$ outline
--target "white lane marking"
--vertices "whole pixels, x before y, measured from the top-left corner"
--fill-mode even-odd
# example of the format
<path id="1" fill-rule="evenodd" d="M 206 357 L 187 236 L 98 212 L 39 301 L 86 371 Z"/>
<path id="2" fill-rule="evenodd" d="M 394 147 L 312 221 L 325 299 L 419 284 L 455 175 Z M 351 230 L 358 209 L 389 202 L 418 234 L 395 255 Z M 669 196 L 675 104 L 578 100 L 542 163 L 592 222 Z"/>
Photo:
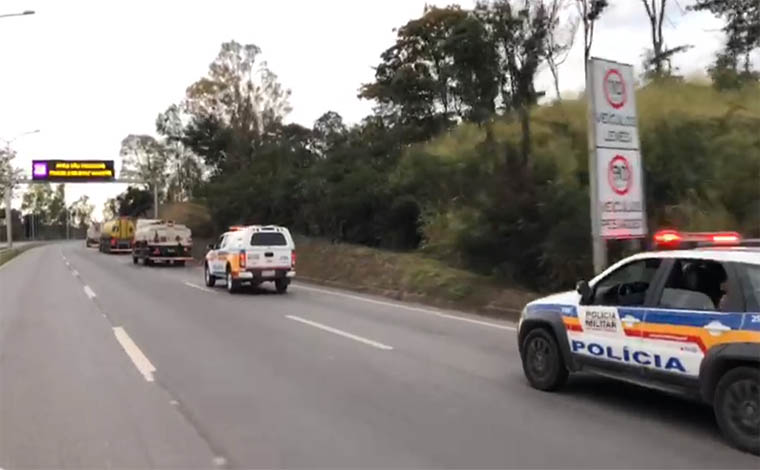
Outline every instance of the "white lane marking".
<path id="1" fill-rule="evenodd" d="M 78 277 L 79 277 L 79 272 L 77 270 L 73 269 L 72 270 L 71 272 L 73 276 Z"/>
<path id="2" fill-rule="evenodd" d="M 186 281 L 182 283 L 189 287 L 190 287 L 207 292 L 215 293 L 219 292 L 212 289 L 204 287 Z"/>
<path id="3" fill-rule="evenodd" d="M 113 327 L 114 334 L 121 346 L 132 361 L 138 370 L 149 383 L 154 381 L 153 373 L 157 370 L 150 361 L 133 341 L 122 327 Z"/>
<path id="4" fill-rule="evenodd" d="M 95 298 L 96 296 L 95 292 L 87 285 L 84 285 L 83 289 L 85 293 L 91 300 Z"/>
<path id="5" fill-rule="evenodd" d="M 467 318 L 461 316 L 444 313 L 422 308 L 403 305 L 395 303 L 376 300 L 354 295 L 341 293 L 329 290 L 312 287 L 309 287 L 299 284 L 292 286 L 298 289 L 302 289 L 351 299 L 386 306 L 404 309 L 448 319 L 460 321 L 487 327 L 511 331 L 516 331 L 516 326 L 507 325 Z"/>
<path id="6" fill-rule="evenodd" d="M 319 323 L 296 316 L 292 315 L 286 315 L 286 318 L 306 324 L 322 330 L 348 338 L 382 350 L 393 350 L 392 346 L 387 345 L 341 330 Z"/>

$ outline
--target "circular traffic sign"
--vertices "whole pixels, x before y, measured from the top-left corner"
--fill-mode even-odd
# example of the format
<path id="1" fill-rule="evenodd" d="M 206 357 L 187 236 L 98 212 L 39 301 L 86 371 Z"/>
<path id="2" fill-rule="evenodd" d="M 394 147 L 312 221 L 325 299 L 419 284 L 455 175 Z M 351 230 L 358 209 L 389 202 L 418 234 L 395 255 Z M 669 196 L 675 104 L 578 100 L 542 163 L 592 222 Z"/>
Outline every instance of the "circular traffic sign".
<path id="1" fill-rule="evenodd" d="M 631 166 L 628 160 L 623 155 L 617 155 L 611 159 L 608 168 L 608 181 L 611 188 L 617 195 L 626 195 L 632 186 L 633 178 L 633 174 Z"/>
<path id="2" fill-rule="evenodd" d="M 613 68 L 608 70 L 604 77 L 603 86 L 605 97 L 608 103 L 615 109 L 619 109 L 625 105 L 627 98 L 626 94 L 627 92 L 625 82 L 621 73 L 617 69 Z"/>

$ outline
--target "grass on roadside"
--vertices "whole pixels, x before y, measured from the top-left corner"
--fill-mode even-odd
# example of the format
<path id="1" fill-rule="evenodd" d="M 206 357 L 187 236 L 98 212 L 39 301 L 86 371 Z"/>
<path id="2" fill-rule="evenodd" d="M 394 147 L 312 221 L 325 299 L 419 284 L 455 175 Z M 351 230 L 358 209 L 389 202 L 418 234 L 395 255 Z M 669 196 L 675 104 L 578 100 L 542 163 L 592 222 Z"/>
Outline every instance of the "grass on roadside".
<path id="1" fill-rule="evenodd" d="M 526 302 L 535 298 L 535 293 L 498 284 L 493 279 L 467 271 L 450 267 L 439 261 L 414 252 L 400 253 L 347 244 L 334 244 L 324 241 L 298 237 L 296 243 L 298 256 L 297 267 L 298 276 L 327 284 L 445 307 L 473 310 L 500 316 L 514 316 Z"/>
<path id="2" fill-rule="evenodd" d="M 32 248 L 39 246 L 39 243 L 30 244 L 15 248 L 9 250 L 7 249 L 0 251 L 0 266 L 1 266 L 25 251 Z"/>

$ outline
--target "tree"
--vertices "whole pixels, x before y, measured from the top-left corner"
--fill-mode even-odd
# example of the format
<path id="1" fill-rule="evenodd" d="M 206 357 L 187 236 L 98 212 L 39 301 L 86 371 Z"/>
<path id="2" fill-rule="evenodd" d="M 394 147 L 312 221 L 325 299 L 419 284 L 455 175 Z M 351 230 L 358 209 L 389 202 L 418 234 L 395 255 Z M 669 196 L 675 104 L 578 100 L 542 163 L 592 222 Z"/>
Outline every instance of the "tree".
<path id="1" fill-rule="evenodd" d="M 129 185 L 126 191 L 116 197 L 115 205 L 119 216 L 136 217 L 145 216 L 153 206 L 153 196 L 152 192 Z"/>
<path id="2" fill-rule="evenodd" d="M 685 51 L 693 46 L 687 45 L 682 45 L 669 49 L 665 46 L 663 31 L 663 23 L 665 19 L 665 11 L 667 6 L 668 0 L 640 0 L 645 8 L 650 25 L 650 31 L 652 43 L 652 48 L 650 52 L 646 57 L 644 63 L 644 67 L 646 71 L 645 75 L 651 78 L 659 78 L 671 76 L 673 71 L 671 61 L 672 56 L 676 54 Z"/>
<path id="3" fill-rule="evenodd" d="M 159 197 L 166 184 L 167 164 L 167 152 L 165 147 L 153 137 L 148 135 L 136 135 L 130 134 L 122 140 L 120 154 L 123 160 L 121 173 L 123 177 L 135 178 L 145 182 L 149 188 L 149 192 L 159 191 Z"/>
<path id="4" fill-rule="evenodd" d="M 104 221 L 108 221 L 113 219 L 118 213 L 118 202 L 116 198 L 108 198 L 105 202 L 103 208 L 102 215 Z"/>
<path id="5" fill-rule="evenodd" d="M 48 211 L 48 224 L 57 224 L 62 225 L 66 224 L 67 215 L 65 197 L 65 184 L 58 184 L 49 202 Z"/>
<path id="6" fill-rule="evenodd" d="M 760 3 L 755 0 L 696 0 L 696 4 L 689 8 L 698 11 L 708 11 L 726 20 L 723 30 L 726 35 L 726 42 L 723 50 L 717 54 L 715 64 L 708 70 L 715 84 L 720 88 L 736 88 L 746 81 L 756 81 L 760 78 L 760 74 L 752 70 L 751 56 L 754 50 L 760 47 Z"/>
<path id="7" fill-rule="evenodd" d="M 560 86 L 559 83 L 559 68 L 567 59 L 574 43 L 574 39 L 577 34 L 580 21 L 580 17 L 574 17 L 568 18 L 566 23 L 563 23 L 561 17 L 562 11 L 566 9 L 570 5 L 569 0 L 552 0 L 549 7 L 552 27 L 547 38 L 547 43 L 546 60 L 552 75 L 555 89 L 556 99 L 561 102 Z"/>
<path id="8" fill-rule="evenodd" d="M 312 129 L 312 135 L 314 151 L 320 156 L 324 157 L 335 148 L 345 142 L 348 136 L 348 130 L 344 124 L 342 116 L 336 112 L 332 111 L 328 111 L 318 118 L 315 122 Z"/>
<path id="9" fill-rule="evenodd" d="M 289 103 L 290 90 L 285 89 L 279 82 L 277 77 L 264 62 L 256 67 L 260 49 L 252 44 L 244 45 L 231 41 L 222 44 L 219 54 L 209 67 L 209 74 L 188 87 L 183 105 L 190 117 L 186 142 L 195 153 L 205 158 L 207 164 L 222 170 L 236 171 L 248 167 L 258 151 L 273 135 L 291 109 Z"/>
<path id="10" fill-rule="evenodd" d="M 167 154 L 168 181 L 167 186 L 167 201 L 186 201 L 192 198 L 193 192 L 199 185 L 203 179 L 204 175 L 203 165 L 198 156 L 189 148 L 185 144 L 183 140 L 183 126 L 180 108 L 176 105 L 172 105 L 164 112 L 159 114 L 156 120 L 156 131 L 165 137 L 164 148 Z"/>
<path id="11" fill-rule="evenodd" d="M 492 2 L 478 2 L 475 10 L 487 28 L 496 47 L 499 62 L 501 99 L 504 107 L 516 111 L 521 123 L 520 167 L 524 167 L 528 164 L 531 146 L 529 108 L 536 103 L 539 95 L 534 88 L 534 79 L 539 66 L 546 59 L 549 33 L 554 27 L 550 10 L 543 0 L 537 1 L 526 0 L 515 8 L 509 0 L 496 0 Z"/>
<path id="12" fill-rule="evenodd" d="M 608 6 L 608 0 L 575 0 L 580 21 L 583 25 L 584 41 L 584 69 L 588 75 L 587 65 L 589 61 L 591 48 L 593 43 L 595 24 L 603 12 Z"/>
<path id="13" fill-rule="evenodd" d="M 406 142 L 423 141 L 461 119 L 482 123 L 494 113 L 494 101 L 498 91 L 497 65 L 494 47 L 482 22 L 471 13 L 455 6 L 445 8 L 426 7 L 422 16 L 408 22 L 398 30 L 395 44 L 381 54 L 381 62 L 376 68 L 375 81 L 361 86 L 359 98 L 375 100 L 379 105 L 376 111 L 388 121 L 408 129 Z"/>
<path id="14" fill-rule="evenodd" d="M 30 212 L 36 216 L 41 217 L 44 223 L 48 223 L 51 221 L 50 212 L 50 207 L 53 196 L 53 191 L 49 183 L 45 182 L 43 183 L 37 183 L 29 185 L 22 197 L 22 211 L 29 213 Z"/>
<path id="15" fill-rule="evenodd" d="M 9 187 L 12 189 L 16 187 L 21 174 L 21 170 L 13 168 L 12 161 L 16 155 L 15 151 L 14 151 L 8 147 L 4 148 L 0 148 L 0 198 L 4 195 L 5 190 Z"/>
<path id="16" fill-rule="evenodd" d="M 83 195 L 70 205 L 68 209 L 71 215 L 70 217 L 70 221 L 73 226 L 77 226 L 83 228 L 87 226 L 92 220 L 92 213 L 94 210 L 94 205 L 89 202 L 89 196 Z"/>

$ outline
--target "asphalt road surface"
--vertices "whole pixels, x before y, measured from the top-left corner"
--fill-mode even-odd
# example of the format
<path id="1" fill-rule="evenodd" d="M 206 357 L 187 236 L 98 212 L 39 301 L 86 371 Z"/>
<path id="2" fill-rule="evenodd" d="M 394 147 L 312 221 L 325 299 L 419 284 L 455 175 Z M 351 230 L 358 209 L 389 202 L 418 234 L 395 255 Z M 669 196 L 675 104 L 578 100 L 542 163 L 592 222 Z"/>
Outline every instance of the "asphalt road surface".
<path id="1" fill-rule="evenodd" d="M 205 289 L 201 269 L 133 266 L 130 256 L 104 255 L 77 242 L 33 248 L 0 268 L 0 468 L 241 468 L 264 467 L 377 468 L 444 467 L 455 468 L 556 467 L 607 468 L 758 468 L 760 460 L 727 446 L 717 430 L 710 410 L 705 406 L 596 377 L 578 375 L 561 393 L 543 393 L 528 388 L 520 368 L 513 324 L 410 305 L 297 283 L 282 297 L 269 288 L 231 296 L 223 288 Z"/>

